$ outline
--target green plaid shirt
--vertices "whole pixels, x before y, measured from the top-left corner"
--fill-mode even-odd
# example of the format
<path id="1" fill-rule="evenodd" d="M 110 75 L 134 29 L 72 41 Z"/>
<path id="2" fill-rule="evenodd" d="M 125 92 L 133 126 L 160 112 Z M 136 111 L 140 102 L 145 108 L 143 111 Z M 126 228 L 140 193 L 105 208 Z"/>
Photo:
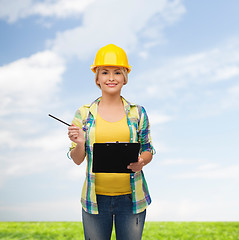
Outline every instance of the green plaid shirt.
<path id="1" fill-rule="evenodd" d="M 91 214 L 98 214 L 98 209 L 95 190 L 95 175 L 92 171 L 93 147 L 95 140 L 95 124 L 96 120 L 98 103 L 101 100 L 98 97 L 92 104 L 83 106 L 77 110 L 74 119 L 71 123 L 82 128 L 85 133 L 85 146 L 87 162 L 86 177 L 82 191 L 82 195 L 81 200 L 82 206 L 85 211 Z M 155 155 L 155 151 L 152 145 L 151 141 L 148 117 L 144 108 L 138 105 L 132 104 L 127 101 L 122 97 L 122 99 L 127 117 L 127 121 L 130 131 L 130 142 L 140 142 L 141 146 L 140 152 L 148 151 Z M 131 173 L 130 176 L 130 180 L 132 193 L 133 211 L 134 214 L 144 211 L 151 202 L 151 200 L 148 189 L 146 181 L 142 170 L 141 172 Z M 70 151 L 77 145 L 73 141 L 71 146 Z"/>

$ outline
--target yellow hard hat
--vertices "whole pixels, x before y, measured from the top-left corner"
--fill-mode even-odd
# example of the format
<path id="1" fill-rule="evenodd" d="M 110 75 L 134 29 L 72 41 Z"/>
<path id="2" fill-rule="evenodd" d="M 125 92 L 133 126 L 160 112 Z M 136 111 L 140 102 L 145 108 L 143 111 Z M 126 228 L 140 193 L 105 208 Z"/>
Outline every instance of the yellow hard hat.
<path id="1" fill-rule="evenodd" d="M 97 66 L 115 66 L 124 67 L 128 70 L 128 74 L 131 70 L 131 66 L 129 66 L 127 56 L 124 50 L 121 48 L 113 44 L 109 44 L 99 49 L 96 55 L 93 65 L 91 65 L 91 69 L 95 74 Z"/>

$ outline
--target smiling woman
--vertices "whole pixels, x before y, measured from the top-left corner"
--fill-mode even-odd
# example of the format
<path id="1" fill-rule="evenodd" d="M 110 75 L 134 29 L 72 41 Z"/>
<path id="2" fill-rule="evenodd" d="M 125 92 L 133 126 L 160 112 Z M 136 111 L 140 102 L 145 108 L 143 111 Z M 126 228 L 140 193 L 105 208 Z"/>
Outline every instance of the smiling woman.
<path id="1" fill-rule="evenodd" d="M 81 164 L 87 157 L 87 176 L 83 188 L 81 201 L 82 205 L 82 216 L 84 229 L 85 239 L 94 239 L 105 240 L 110 239 L 114 221 L 115 225 L 116 239 L 132 239 L 141 240 L 145 219 L 147 206 L 151 203 L 151 199 L 148 190 L 142 169 L 146 165 L 152 160 L 152 156 L 155 152 L 151 142 L 148 117 L 144 108 L 126 101 L 121 95 L 121 90 L 128 80 L 128 74 L 131 70 L 124 50 L 112 44 L 109 44 L 98 51 L 96 55 L 94 63 L 91 68 L 95 75 L 95 81 L 97 85 L 101 90 L 102 96 L 89 105 L 85 105 L 78 110 L 73 120 L 72 125 L 68 129 L 68 134 L 72 144 L 70 151 L 71 157 L 76 164 Z M 135 143 L 139 142 L 141 146 L 138 162 L 130 163 L 127 167 L 132 173 L 95 173 L 92 171 L 93 153 L 93 147 L 94 143 L 117 142 L 115 141 Z"/>

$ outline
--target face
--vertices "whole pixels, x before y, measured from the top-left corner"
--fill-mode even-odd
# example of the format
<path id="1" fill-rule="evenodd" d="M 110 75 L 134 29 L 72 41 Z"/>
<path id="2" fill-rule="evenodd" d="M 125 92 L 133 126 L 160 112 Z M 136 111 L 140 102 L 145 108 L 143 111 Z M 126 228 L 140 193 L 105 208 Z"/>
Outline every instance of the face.
<path id="1" fill-rule="evenodd" d="M 125 83 L 124 75 L 119 67 L 107 66 L 105 67 L 101 67 L 99 70 L 98 78 L 96 81 L 96 83 L 100 85 L 101 90 L 108 93 L 115 93 L 120 92 L 122 88 Z"/>

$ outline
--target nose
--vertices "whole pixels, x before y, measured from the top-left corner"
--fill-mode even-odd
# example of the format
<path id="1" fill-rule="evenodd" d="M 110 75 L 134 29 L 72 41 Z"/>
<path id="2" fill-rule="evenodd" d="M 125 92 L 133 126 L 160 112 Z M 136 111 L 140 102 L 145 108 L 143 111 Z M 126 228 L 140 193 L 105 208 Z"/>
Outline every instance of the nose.
<path id="1" fill-rule="evenodd" d="M 109 79 L 110 81 L 114 81 L 114 74 L 112 73 L 109 74 Z"/>

